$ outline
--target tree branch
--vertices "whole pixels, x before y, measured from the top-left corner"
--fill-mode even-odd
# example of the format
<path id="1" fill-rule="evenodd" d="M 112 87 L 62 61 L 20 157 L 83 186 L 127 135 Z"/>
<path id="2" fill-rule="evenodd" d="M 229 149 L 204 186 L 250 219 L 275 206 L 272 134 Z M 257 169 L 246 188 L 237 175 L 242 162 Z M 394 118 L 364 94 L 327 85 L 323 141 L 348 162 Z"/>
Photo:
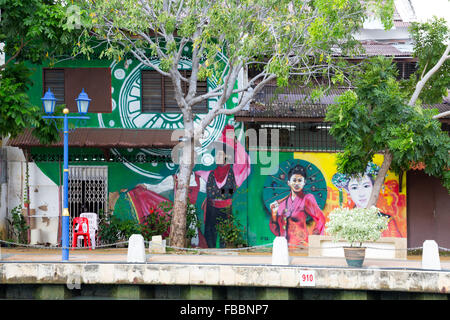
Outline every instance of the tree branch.
<path id="1" fill-rule="evenodd" d="M 0 66 L 0 70 L 4 69 L 7 65 L 9 63 L 13 60 L 19 55 L 22 50 L 31 40 L 29 40 L 24 43 L 22 38 L 21 40 L 21 44 L 20 46 L 14 54 L 14 55 L 9 58 L 4 64 Z"/>
<path id="2" fill-rule="evenodd" d="M 446 60 L 450 58 L 449 54 L 450 50 L 450 43 L 441 57 L 434 67 L 429 70 L 421 80 L 417 83 L 416 88 L 408 104 L 409 106 L 413 106 L 418 98 L 425 84 L 431 77 L 435 73 L 436 73 Z"/>
<path id="3" fill-rule="evenodd" d="M 434 116 L 433 115 L 433 119 L 437 119 L 442 118 L 446 116 L 450 115 L 450 111 L 447 111 L 440 113 Z"/>

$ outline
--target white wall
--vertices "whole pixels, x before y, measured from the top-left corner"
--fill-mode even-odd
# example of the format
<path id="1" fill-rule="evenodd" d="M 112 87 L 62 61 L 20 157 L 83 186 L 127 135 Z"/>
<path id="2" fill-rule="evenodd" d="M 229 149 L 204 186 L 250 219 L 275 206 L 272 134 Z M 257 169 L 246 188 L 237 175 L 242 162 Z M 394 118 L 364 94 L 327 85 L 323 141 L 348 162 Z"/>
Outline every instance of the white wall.
<path id="1" fill-rule="evenodd" d="M 359 40 L 409 40 L 411 37 L 407 29 L 402 27 L 403 28 L 392 29 L 387 31 L 383 29 L 364 29 L 355 35 L 355 38 Z"/>
<path id="2" fill-rule="evenodd" d="M 31 224 L 32 228 L 40 230 L 40 237 L 31 239 L 31 243 L 49 243 L 53 245 L 57 244 L 57 239 L 59 216 L 59 201 L 58 186 L 45 175 L 42 172 L 34 163 L 30 162 L 29 165 L 30 214 L 36 216 Z M 25 185 L 26 167 L 26 162 L 22 151 L 18 148 L 12 147 L 8 147 L 8 189 L 7 196 L 8 216 L 11 209 L 23 203 Z M 25 216 L 28 212 L 24 209 Z"/>

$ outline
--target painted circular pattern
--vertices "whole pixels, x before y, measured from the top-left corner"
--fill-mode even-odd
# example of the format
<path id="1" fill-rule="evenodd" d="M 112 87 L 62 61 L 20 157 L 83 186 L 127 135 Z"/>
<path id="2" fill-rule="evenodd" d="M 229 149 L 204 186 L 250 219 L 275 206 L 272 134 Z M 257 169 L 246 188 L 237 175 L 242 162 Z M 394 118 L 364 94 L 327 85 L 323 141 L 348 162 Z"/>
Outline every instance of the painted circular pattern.
<path id="1" fill-rule="evenodd" d="M 112 77 L 112 96 L 114 108 L 111 113 L 98 114 L 98 119 L 99 127 L 108 128 L 114 127 L 119 128 L 160 129 L 165 129 L 174 130 L 183 128 L 183 118 L 181 113 L 141 113 L 141 94 L 140 90 L 141 72 L 144 68 L 144 64 L 131 60 L 127 60 L 121 63 L 114 62 L 110 65 Z M 214 119 L 212 123 L 206 129 L 206 133 L 201 141 L 201 146 L 196 149 L 197 154 L 206 153 L 209 145 L 220 137 L 222 130 L 229 120 L 226 115 L 220 115 Z M 153 170 L 149 170 L 141 164 L 124 161 L 124 165 L 135 173 L 158 180 L 165 178 Z M 131 151 L 136 155 L 171 156 L 171 149 L 147 148 L 145 149 L 138 149 Z M 191 61 L 188 59 L 183 59 L 178 67 L 181 69 L 191 69 Z M 216 88 L 216 79 L 208 79 L 208 90 Z M 199 123 L 205 115 L 200 114 L 195 117 L 195 122 Z M 208 101 L 208 107 L 212 108 L 216 102 L 213 98 Z M 168 170 L 176 170 L 177 166 L 173 164 L 166 165 Z M 117 148 L 111 151 L 116 155 L 120 155 L 122 151 Z M 153 62 L 158 63 L 155 59 Z M 236 127 L 240 127 L 239 123 Z M 220 59 L 227 59 L 223 57 Z"/>

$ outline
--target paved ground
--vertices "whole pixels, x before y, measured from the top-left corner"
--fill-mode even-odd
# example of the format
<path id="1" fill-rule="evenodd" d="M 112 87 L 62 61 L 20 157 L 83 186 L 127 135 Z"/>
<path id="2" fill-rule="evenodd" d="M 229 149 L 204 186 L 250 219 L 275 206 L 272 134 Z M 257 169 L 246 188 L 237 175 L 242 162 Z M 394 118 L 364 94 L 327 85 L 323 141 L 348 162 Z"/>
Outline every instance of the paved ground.
<path id="1" fill-rule="evenodd" d="M 147 254 L 147 263 L 176 264 L 220 264 L 243 265 L 271 265 L 271 253 L 265 252 L 254 253 L 244 252 L 218 252 L 211 253 L 187 253 L 183 252 L 179 253 L 153 254 Z M 23 249 L 1 248 L 1 257 L 0 262 L 19 262 L 56 263 L 61 262 L 61 251 L 51 249 Z M 92 263 L 127 263 L 127 248 L 115 248 L 113 249 L 79 250 L 71 250 L 69 254 L 69 262 Z M 290 265 L 294 266 L 335 267 L 347 267 L 345 258 L 314 257 L 308 257 L 306 252 L 292 252 L 290 255 Z M 388 259 L 365 259 L 363 268 L 421 269 L 421 256 L 408 256 L 408 260 Z M 441 256 L 441 269 L 450 271 L 450 256 Z"/>

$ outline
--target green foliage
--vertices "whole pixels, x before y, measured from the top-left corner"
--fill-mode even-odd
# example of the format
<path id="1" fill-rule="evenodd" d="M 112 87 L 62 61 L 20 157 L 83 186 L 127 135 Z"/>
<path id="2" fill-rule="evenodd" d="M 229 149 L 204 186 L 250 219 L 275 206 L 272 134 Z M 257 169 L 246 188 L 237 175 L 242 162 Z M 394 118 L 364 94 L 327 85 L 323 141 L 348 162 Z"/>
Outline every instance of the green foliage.
<path id="1" fill-rule="evenodd" d="M 137 221 L 133 220 L 122 220 L 113 215 L 107 215 L 102 219 L 100 221 L 98 235 L 100 240 L 103 245 L 108 244 L 113 244 L 118 242 L 127 241 L 131 235 L 140 233 L 140 227 Z"/>
<path id="2" fill-rule="evenodd" d="M 410 29 L 414 45 L 414 55 L 418 60 L 418 69 L 412 77 L 414 83 L 422 78 L 424 74 L 434 67 L 444 52 L 450 40 L 450 28 L 448 27 L 445 19 L 436 17 L 424 23 L 412 23 Z M 450 86 L 450 60 L 448 59 L 441 67 L 427 82 L 419 97 L 423 103 L 433 104 L 442 102 L 442 98 L 447 96 L 447 90 Z"/>
<path id="3" fill-rule="evenodd" d="M 162 235 L 163 237 L 167 237 L 170 225 L 170 220 L 172 207 L 171 203 L 167 202 L 163 202 L 156 208 L 151 209 L 141 225 L 141 233 L 146 241 L 151 241 L 152 236 L 158 235 Z"/>
<path id="4" fill-rule="evenodd" d="M 191 239 L 197 236 L 198 235 L 198 231 L 201 226 L 201 223 L 199 219 L 198 221 L 197 215 L 197 211 L 195 205 L 188 202 L 188 205 L 186 213 L 186 240 L 187 238 L 189 244 L 191 243 Z"/>
<path id="5" fill-rule="evenodd" d="M 151 212 L 146 217 L 143 224 L 141 226 L 142 231 L 141 233 L 146 240 L 150 241 L 153 235 L 161 235 L 166 238 L 169 234 L 169 230 L 171 222 L 173 205 L 169 202 L 162 202 L 157 208 L 151 209 Z M 186 239 L 188 244 L 190 244 L 192 238 L 196 236 L 201 225 L 198 219 L 195 205 L 188 202 L 186 214 Z"/>
<path id="6" fill-rule="evenodd" d="M 6 62 L 0 66 L 0 127 L 0 135 L 15 137 L 25 129 L 31 127 L 36 129 L 32 133 L 39 139 L 42 144 L 47 144 L 58 140 L 59 136 L 55 127 L 47 124 L 42 118 L 43 112 L 41 106 L 34 106 L 30 104 L 27 92 L 31 84 L 30 78 L 31 72 L 23 62 L 41 63 L 45 60 L 52 64 L 54 60 L 63 56 L 68 56 L 68 49 L 80 31 L 65 29 L 65 9 L 60 3 L 49 0 L 0 0 L 1 13 L 0 26 L 0 42 L 5 44 L 2 51 L 6 56 Z"/>
<path id="7" fill-rule="evenodd" d="M 389 217 L 381 215 L 379 209 L 375 207 L 369 208 L 355 208 L 351 209 L 347 208 L 335 208 L 329 215 L 329 220 L 326 224 L 326 231 L 329 235 L 333 236 L 335 241 L 344 240 L 348 241 L 352 247 L 356 242 L 361 246 L 364 241 L 375 241 L 379 239 L 383 231 L 387 229 L 389 220 Z"/>
<path id="8" fill-rule="evenodd" d="M 135 220 L 122 220 L 113 215 L 105 214 L 101 213 L 98 235 L 103 244 L 111 244 L 123 241 L 127 241 L 132 234 L 141 234 L 146 241 L 151 241 L 152 236 L 159 235 L 166 237 L 169 235 L 169 231 L 171 220 L 173 205 L 169 202 L 165 201 L 160 203 L 156 208 L 151 208 L 141 224 Z M 188 203 L 186 231 L 186 238 L 189 244 L 191 239 L 197 235 L 197 231 L 200 226 L 200 222 L 197 218 L 195 205 Z"/>
<path id="9" fill-rule="evenodd" d="M 25 218 L 22 214 L 22 206 L 20 205 L 13 208 L 10 213 L 11 219 L 7 219 L 9 223 L 10 228 L 9 229 L 10 233 L 10 237 L 19 243 L 23 244 L 27 243 L 27 232 L 30 227 L 28 225 Z"/>
<path id="10" fill-rule="evenodd" d="M 361 71 L 355 75 L 355 89 L 347 91 L 337 99 L 336 104 L 329 106 L 325 120 L 333 123 L 330 132 L 344 149 L 342 153 L 338 154 L 337 161 L 338 171 L 343 173 L 352 175 L 364 172 L 367 163 L 373 159 L 374 154 L 388 149 L 393 157 L 391 169 L 398 173 L 409 169 L 411 164 L 422 162 L 426 165 L 425 173 L 442 178 L 444 186 L 450 186 L 448 171 L 450 167 L 450 160 L 448 153 L 450 146 L 450 138 L 447 133 L 442 131 L 440 122 L 432 118 L 438 110 L 430 110 L 415 106 L 407 105 L 407 95 L 401 88 L 399 83 L 396 79 L 396 71 L 391 60 L 381 57 L 368 60 L 363 66 Z"/>
<path id="11" fill-rule="evenodd" d="M 251 64 L 262 65 L 264 73 L 276 76 L 280 85 L 285 85 L 291 73 L 304 74 L 311 70 L 318 61 L 330 65 L 332 52 L 331 48 L 340 48 L 344 54 L 350 52 L 356 43 L 353 35 L 362 25 L 366 14 L 369 10 L 382 18 L 387 27 L 392 20 L 393 0 L 311 0 L 305 1 L 279 0 L 221 1 L 192 0 L 186 1 L 176 0 L 167 2 L 160 0 L 147 1 L 117 0 L 89 1 L 80 0 L 72 2 L 81 9 L 81 20 L 84 30 L 74 50 L 74 55 L 81 53 L 89 57 L 97 43 L 105 43 L 101 56 L 120 61 L 131 54 L 151 67 L 150 58 L 157 57 L 161 64 L 157 67 L 166 72 L 178 64 L 183 55 L 195 53 L 200 59 L 198 68 L 202 77 L 206 75 L 215 76 L 220 86 L 226 82 L 223 71 L 240 65 Z M 220 65 L 224 60 L 221 56 L 223 52 L 228 58 L 227 66 Z M 189 46 L 190 50 L 184 52 L 184 46 Z"/>
<path id="12" fill-rule="evenodd" d="M 31 127 L 35 129 L 33 133 L 44 145 L 59 140 L 59 135 L 55 126 L 47 124 L 42 117 L 44 114 L 42 107 L 35 106 L 29 103 L 29 98 L 26 92 L 31 84 L 29 77 L 32 72 L 22 63 L 8 64 L 5 69 L 0 72 L 0 104 L 3 108 L 0 108 L 0 136 L 6 136 L 9 134 L 13 139 L 25 129 Z"/>
<path id="13" fill-rule="evenodd" d="M 52 59 L 67 54 L 67 49 L 71 46 L 79 31 L 75 30 L 68 30 L 65 26 L 65 21 L 66 9 L 58 2 L 50 0 L 0 0 L 1 13 L 0 28 L 0 42 L 5 43 L 4 51 L 7 57 L 14 57 L 14 61 L 30 61 L 34 63 L 39 63 L 46 59 Z"/>
<path id="14" fill-rule="evenodd" d="M 237 219 L 232 215 L 228 215 L 227 218 L 218 218 L 217 229 L 218 234 L 221 241 L 225 243 L 226 247 L 231 247 L 246 246 L 247 244 L 244 238 L 245 229 Z"/>

